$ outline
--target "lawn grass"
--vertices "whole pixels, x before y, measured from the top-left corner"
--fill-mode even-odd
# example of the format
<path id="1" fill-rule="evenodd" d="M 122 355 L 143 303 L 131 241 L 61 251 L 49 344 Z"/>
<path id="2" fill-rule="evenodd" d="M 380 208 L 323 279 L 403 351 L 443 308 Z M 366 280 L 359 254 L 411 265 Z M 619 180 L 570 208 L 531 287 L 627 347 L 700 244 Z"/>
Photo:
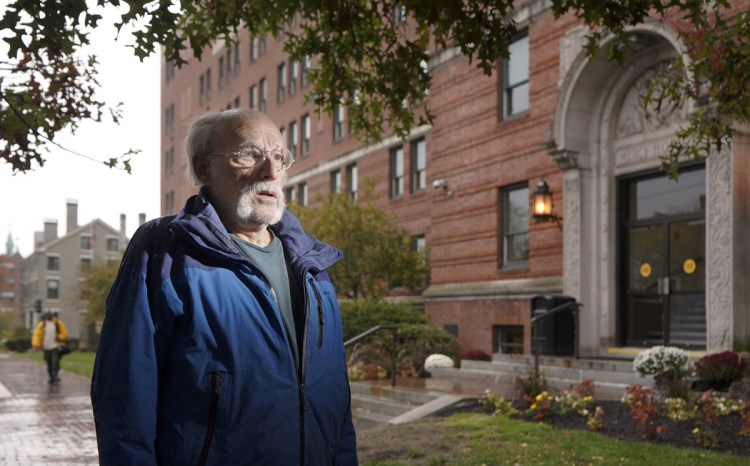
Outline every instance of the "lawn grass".
<path id="1" fill-rule="evenodd" d="M 750 458 L 722 453 L 691 449 L 680 449 L 670 445 L 641 442 L 620 441 L 594 432 L 575 430 L 557 430 L 544 423 L 537 423 L 479 414 L 458 414 L 446 419 L 445 424 L 467 430 L 471 433 L 466 444 L 460 447 L 467 452 L 466 458 L 454 463 L 455 465 L 498 464 L 538 465 L 619 464 L 642 465 L 709 465 L 714 466 L 719 464 L 750 465 Z"/>
<path id="2" fill-rule="evenodd" d="M 62 357 L 61 362 L 61 369 L 76 374 L 91 378 L 93 370 L 95 352 L 74 351 Z M 36 361 L 44 364 L 43 351 L 29 351 L 24 353 L 12 353 L 14 356 Z"/>

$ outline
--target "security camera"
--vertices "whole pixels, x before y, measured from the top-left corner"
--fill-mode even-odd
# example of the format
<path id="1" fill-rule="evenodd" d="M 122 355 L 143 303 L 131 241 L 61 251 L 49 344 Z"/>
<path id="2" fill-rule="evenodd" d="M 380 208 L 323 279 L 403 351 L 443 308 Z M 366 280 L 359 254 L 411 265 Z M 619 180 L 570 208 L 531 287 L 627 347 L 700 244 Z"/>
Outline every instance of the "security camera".
<path id="1" fill-rule="evenodd" d="M 447 189 L 448 185 L 447 181 L 444 179 L 437 179 L 432 182 L 433 189 Z"/>

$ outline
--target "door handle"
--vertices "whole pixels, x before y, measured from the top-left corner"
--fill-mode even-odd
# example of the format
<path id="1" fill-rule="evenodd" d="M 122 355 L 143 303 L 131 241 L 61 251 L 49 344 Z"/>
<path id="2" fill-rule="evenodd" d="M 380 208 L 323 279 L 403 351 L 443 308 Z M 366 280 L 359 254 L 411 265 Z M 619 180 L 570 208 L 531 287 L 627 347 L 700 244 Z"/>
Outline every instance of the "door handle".
<path id="1" fill-rule="evenodd" d="M 670 293 L 670 277 L 660 277 L 657 282 L 657 290 L 659 295 L 669 295 Z"/>

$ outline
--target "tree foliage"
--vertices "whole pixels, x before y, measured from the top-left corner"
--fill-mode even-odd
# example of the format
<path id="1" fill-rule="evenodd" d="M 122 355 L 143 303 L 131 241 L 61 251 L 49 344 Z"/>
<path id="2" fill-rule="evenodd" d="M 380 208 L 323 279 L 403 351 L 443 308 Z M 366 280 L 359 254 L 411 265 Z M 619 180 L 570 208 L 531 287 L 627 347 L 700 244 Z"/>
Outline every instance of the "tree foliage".
<path id="1" fill-rule="evenodd" d="M 198 58 L 217 41 L 232 43 L 243 27 L 253 35 L 285 34 L 285 50 L 293 60 L 312 59 L 308 97 L 321 110 L 330 113 L 339 105 L 346 105 L 351 126 L 364 141 L 379 140 L 388 131 L 404 137 L 414 126 L 432 121 L 426 97 L 431 81 L 427 66 L 432 48 L 454 45 L 489 76 L 498 58 L 507 57 L 508 47 L 518 30 L 512 15 L 523 2 L 508 0 L 450 0 L 430 2 L 419 0 L 197 0 L 188 3 L 171 0 L 127 0 L 87 2 L 83 0 L 17 0 L 9 4 L 0 23 L 9 47 L 8 59 L 2 63 L 11 76 L 0 81 L 2 116 L 0 123 L 0 156 L 21 173 L 30 169 L 33 162 L 44 163 L 40 151 L 63 128 L 74 129 L 82 119 L 99 119 L 105 106 L 96 96 L 96 60 L 78 58 L 76 54 L 88 41 L 88 33 L 99 25 L 101 10 L 127 6 L 116 27 L 134 27 L 134 53 L 143 59 L 161 46 L 166 60 L 179 66 L 191 55 Z M 575 14 L 590 30 L 587 50 L 592 56 L 603 42 L 609 58 L 621 59 L 627 51 L 629 27 L 653 17 L 660 20 L 676 19 L 683 23 L 690 56 L 685 69 L 674 68 L 679 79 L 666 79 L 645 97 L 664 105 L 679 105 L 692 98 L 702 104 L 680 133 L 665 158 L 666 167 L 675 167 L 680 157 L 701 158 L 722 147 L 732 138 L 732 121 L 748 123 L 748 36 L 748 16 L 731 8 L 729 0 L 551 0 L 554 15 Z M 400 23 L 397 12 L 406 12 L 408 20 Z M 119 158 L 111 158 L 108 164 L 117 166 Z"/>
<path id="2" fill-rule="evenodd" d="M 102 322 L 104 318 L 106 310 L 106 300 L 109 292 L 116 278 L 119 267 L 118 261 L 109 261 L 106 263 L 99 263 L 91 265 L 88 270 L 81 270 L 81 276 L 83 279 L 80 284 L 81 290 L 81 298 L 87 301 L 85 320 L 90 323 L 95 322 Z"/>
<path id="3" fill-rule="evenodd" d="M 412 289 L 423 283 L 426 271 L 426 251 L 413 251 L 411 238 L 406 230 L 398 226 L 391 215 L 384 213 L 375 206 L 372 196 L 372 183 L 367 182 L 361 200 L 352 200 L 347 194 L 335 194 L 325 199 L 319 198 L 320 207 L 315 209 L 292 205 L 288 206 L 299 218 L 306 231 L 320 239 L 342 250 L 345 258 L 328 271 L 339 292 L 351 298 L 376 298 L 385 295 L 391 286 L 400 285 Z"/>

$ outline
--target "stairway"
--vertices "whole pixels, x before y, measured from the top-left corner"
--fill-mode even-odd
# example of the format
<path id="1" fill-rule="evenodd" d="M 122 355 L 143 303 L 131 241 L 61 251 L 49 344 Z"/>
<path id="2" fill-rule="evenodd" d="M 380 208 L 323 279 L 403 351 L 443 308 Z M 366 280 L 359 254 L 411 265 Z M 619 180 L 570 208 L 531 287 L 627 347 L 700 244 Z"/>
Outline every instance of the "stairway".
<path id="1" fill-rule="evenodd" d="M 358 431 L 387 424 L 400 424 L 432 414 L 462 399 L 464 396 L 422 389 L 385 385 L 372 382 L 364 381 L 360 382 L 350 382 L 352 403 L 352 411 L 355 428 Z"/>
<path id="2" fill-rule="evenodd" d="M 540 372 L 550 388 L 558 391 L 574 389 L 582 380 L 593 380 L 595 384 L 595 396 L 600 399 L 620 400 L 626 386 L 637 384 L 653 387 L 653 377 L 641 377 L 632 369 L 632 358 L 597 358 L 577 359 L 570 357 L 562 357 L 540 356 Z M 484 381 L 491 391 L 496 391 L 489 385 L 501 387 L 512 387 L 519 377 L 528 378 L 533 371 L 534 365 L 534 357 L 527 355 L 503 354 L 494 354 L 491 361 L 462 360 L 460 368 L 434 369 L 431 374 L 433 378 L 457 381 L 464 379 L 472 379 L 477 382 Z"/>

